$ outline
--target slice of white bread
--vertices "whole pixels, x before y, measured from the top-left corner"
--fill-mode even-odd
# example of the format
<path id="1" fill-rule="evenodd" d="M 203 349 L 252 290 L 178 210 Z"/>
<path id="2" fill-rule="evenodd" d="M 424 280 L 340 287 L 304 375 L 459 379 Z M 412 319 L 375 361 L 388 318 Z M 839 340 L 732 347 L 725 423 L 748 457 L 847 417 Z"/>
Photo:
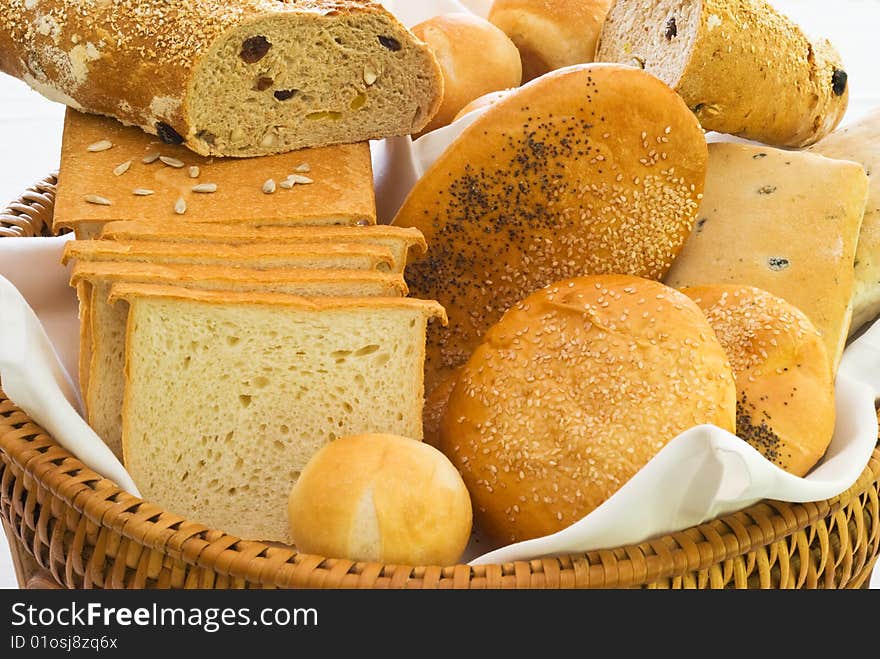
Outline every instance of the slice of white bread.
<path id="1" fill-rule="evenodd" d="M 320 448 L 336 438 L 361 433 L 385 432 L 422 439 L 423 370 L 426 325 L 434 317 L 445 321 L 445 312 L 437 303 L 405 298 L 311 299 L 283 295 L 196 291 L 173 287 L 116 284 L 110 298 L 129 300 L 125 402 L 123 415 L 125 464 L 146 499 L 177 513 L 244 538 L 289 542 L 291 538 L 286 512 L 287 496 L 305 465 Z"/>
<path id="2" fill-rule="evenodd" d="M 418 132 L 436 112 L 442 97 L 443 83 L 435 57 L 382 4 L 365 0 L 88 0 L 6 0 L 0 4 L 0 70 L 20 78 L 49 98 L 92 113 L 107 115 L 205 155 L 258 156 L 319 145 L 356 142 Z"/>
<path id="3" fill-rule="evenodd" d="M 81 262 L 74 267 L 71 283 L 82 294 L 81 307 L 89 309 L 82 325 L 80 370 L 86 373 L 86 385 L 82 391 L 89 424 L 118 457 L 122 459 L 122 436 L 121 417 L 124 387 L 125 335 L 128 310 L 124 300 L 112 305 L 108 301 L 111 285 L 115 282 L 165 284 L 204 290 L 224 290 L 242 292 L 273 292 L 305 296 L 367 297 L 372 296 L 393 297 L 406 295 L 407 289 L 401 275 L 349 270 L 258 270 L 226 268 L 218 266 L 170 265 L 104 262 Z"/>
<path id="4" fill-rule="evenodd" d="M 296 244 L 300 243 L 323 244 L 347 243 L 376 245 L 390 249 L 394 260 L 393 270 L 401 272 L 410 254 L 423 255 L 427 249 L 425 238 L 419 230 L 385 225 L 361 226 L 257 227 L 238 225 L 210 225 L 187 223 L 170 223 L 154 221 L 119 221 L 108 223 L 102 230 L 100 238 L 119 241 L 135 241 L 193 243 L 213 243 L 237 245 L 258 244 Z"/>
<path id="5" fill-rule="evenodd" d="M 262 269 L 285 268 L 370 270 L 390 272 L 396 263 L 389 248 L 373 245 L 340 243 L 331 245 L 314 243 L 280 244 L 273 243 L 236 246 L 217 244 L 155 242 L 137 241 L 127 242 L 103 240 L 77 240 L 66 243 L 63 259 L 65 264 L 72 259 L 83 261 L 121 261 L 168 264 L 195 264 Z"/>
<path id="6" fill-rule="evenodd" d="M 836 131 L 809 149 L 826 157 L 848 160 L 860 163 L 866 170 L 869 177 L 869 194 L 855 260 L 855 284 L 852 332 L 856 332 L 880 314 L 880 108 L 876 108 L 862 119 Z"/>
<path id="7" fill-rule="evenodd" d="M 768 147 L 726 143 L 709 144 L 709 168 L 697 226 L 664 281 L 675 288 L 720 284 L 741 284 L 763 289 L 800 308 L 823 335 L 832 365 L 837 369 L 851 324 L 854 280 L 853 264 L 866 201 L 868 181 L 862 166 L 851 162 L 833 160 L 805 152 L 791 152 Z"/>

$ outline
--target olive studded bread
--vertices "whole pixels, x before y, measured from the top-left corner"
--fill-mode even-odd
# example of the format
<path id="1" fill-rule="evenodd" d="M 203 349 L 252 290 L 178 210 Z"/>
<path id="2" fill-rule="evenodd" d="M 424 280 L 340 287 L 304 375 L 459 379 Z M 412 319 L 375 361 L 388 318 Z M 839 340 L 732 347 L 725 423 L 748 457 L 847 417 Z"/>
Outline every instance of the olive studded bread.
<path id="1" fill-rule="evenodd" d="M 759 146 L 727 143 L 709 144 L 709 164 L 704 197 L 696 227 L 664 281 L 675 288 L 720 284 L 741 284 L 763 289 L 789 302 L 802 311 L 823 335 L 832 368 L 837 369 L 851 325 L 854 281 L 853 265 L 866 201 L 868 181 L 864 169 L 856 163 L 834 160 L 806 152 L 793 152 Z"/>
<path id="2" fill-rule="evenodd" d="M 158 136 L 170 144 L 183 144 L 201 155 L 246 157 L 278 153 L 308 147 L 357 142 L 416 132 L 424 127 L 439 107 L 442 96 L 442 78 L 432 53 L 378 3 L 367 0 L 109 0 L 97 3 L 78 0 L 5 0 L 0 6 L 0 70 L 19 78 L 49 98 L 87 112 L 110 116 Z"/>
<path id="3" fill-rule="evenodd" d="M 853 313 L 852 332 L 857 331 L 880 315 L 880 107 L 858 121 L 836 131 L 809 149 L 827 157 L 853 161 L 863 165 L 869 178 L 869 194 L 859 239 L 855 262 L 855 288 L 853 300 Z"/>
<path id="4" fill-rule="evenodd" d="M 657 78 L 637 69 L 611 64 L 587 64 L 554 71 L 512 92 L 492 105 L 461 134 L 416 184 L 393 224 L 420 229 L 431 247 L 426 256 L 409 265 L 407 279 L 415 296 L 439 301 L 449 312 L 450 328 L 430 327 L 426 376 L 428 393 L 448 374 L 468 360 L 484 333 L 510 307 L 551 282 L 579 275 L 619 273 L 658 279 L 666 273 L 695 223 L 704 182 L 707 150 L 702 130 L 679 96 Z"/>
<path id="5" fill-rule="evenodd" d="M 812 144 L 835 129 L 844 116 L 848 103 L 848 78 L 838 53 L 827 40 L 812 40 L 794 23 L 763 0 L 616 0 L 609 12 L 598 44 L 597 61 L 619 62 L 642 68 L 657 76 L 680 93 L 706 130 L 732 134 L 773 145 L 798 147 Z"/>

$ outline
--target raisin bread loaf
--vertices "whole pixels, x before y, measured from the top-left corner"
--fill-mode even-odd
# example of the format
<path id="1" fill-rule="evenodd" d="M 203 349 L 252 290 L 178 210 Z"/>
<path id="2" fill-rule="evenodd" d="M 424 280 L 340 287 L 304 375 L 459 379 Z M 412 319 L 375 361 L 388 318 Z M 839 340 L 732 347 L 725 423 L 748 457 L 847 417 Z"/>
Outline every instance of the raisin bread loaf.
<path id="1" fill-rule="evenodd" d="M 442 78 L 432 53 L 378 3 L 367 0 L 110 0 L 86 3 L 81 0 L 5 0 L 0 6 L 0 70 L 20 78 L 47 97 L 83 111 L 111 116 L 126 124 L 135 125 L 171 144 L 184 144 L 198 154 L 241 157 L 273 154 L 307 147 L 356 142 L 420 131 L 435 114 L 442 98 Z"/>
<path id="2" fill-rule="evenodd" d="M 763 0 L 616 0 L 609 12 L 598 45 L 597 60 L 635 65 L 657 76 L 680 93 L 706 130 L 732 134 L 769 144 L 795 147 L 809 145 L 832 131 L 843 118 L 848 104 L 847 76 L 838 53 L 827 40 L 812 40 L 795 24 Z"/>

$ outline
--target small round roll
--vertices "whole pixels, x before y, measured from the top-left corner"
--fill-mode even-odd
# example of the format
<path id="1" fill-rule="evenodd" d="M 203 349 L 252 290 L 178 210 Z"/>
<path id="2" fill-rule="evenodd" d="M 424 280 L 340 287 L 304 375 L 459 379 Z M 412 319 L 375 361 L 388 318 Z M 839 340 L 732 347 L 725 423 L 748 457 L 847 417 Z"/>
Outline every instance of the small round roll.
<path id="1" fill-rule="evenodd" d="M 454 117 L 453 122 L 457 121 L 469 113 L 479 109 L 491 106 L 508 95 L 513 90 L 508 89 L 488 93 L 480 97 L 469 103 L 459 111 L 457 115 Z"/>
<path id="2" fill-rule="evenodd" d="M 470 538 L 472 515 L 470 497 L 458 471 L 439 450 L 415 440 L 391 435 L 365 434 L 339 439 L 325 446 L 310 460 L 290 493 L 288 511 L 293 541 L 300 551 L 323 556 L 402 565 L 451 565 L 457 562 Z"/>
<path id="3" fill-rule="evenodd" d="M 578 278 L 553 284 L 513 307 L 490 331 L 462 370 L 441 423 L 441 448 L 459 469 L 471 493 L 480 529 L 500 544 L 549 535 L 571 525 L 603 503 L 677 435 L 696 425 L 713 424 L 732 432 L 735 428 L 736 390 L 727 357 L 700 309 L 686 296 L 660 283 L 628 276 L 610 275 Z"/>
<path id="4" fill-rule="evenodd" d="M 516 47 L 504 33 L 486 20 L 470 14 L 457 14 L 453 13 L 434 17 L 412 28 L 414 34 L 429 45 L 438 60 L 444 78 L 444 98 L 440 109 L 423 132 L 427 132 L 449 124 L 465 105 L 487 93 L 519 86 L 523 80 L 519 53 Z"/>
<path id="5" fill-rule="evenodd" d="M 613 0 L 496 0 L 490 11 L 489 20 L 507 34 L 519 50 L 522 58 L 523 82 L 529 81 L 550 71 L 570 65 L 593 62 L 601 29 Z"/>
<path id="6" fill-rule="evenodd" d="M 702 309 L 730 359 L 737 385 L 737 434 L 774 464 L 797 476 L 805 476 L 825 453 L 833 435 L 836 417 L 834 383 L 831 363 L 822 336 L 804 313 L 784 300 L 760 289 L 744 286 L 718 285 L 683 289 Z"/>

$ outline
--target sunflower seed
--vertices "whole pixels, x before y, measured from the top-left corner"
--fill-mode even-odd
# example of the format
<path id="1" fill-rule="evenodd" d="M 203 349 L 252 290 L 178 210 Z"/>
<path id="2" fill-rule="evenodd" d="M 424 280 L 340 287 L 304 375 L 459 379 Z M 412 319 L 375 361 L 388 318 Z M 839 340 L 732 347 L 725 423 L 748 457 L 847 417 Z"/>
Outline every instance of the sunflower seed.
<path id="1" fill-rule="evenodd" d="M 194 179 L 199 177 L 200 175 L 200 168 L 197 166 L 191 166 L 188 170 L 189 176 Z"/>
<path id="2" fill-rule="evenodd" d="M 87 151 L 92 152 L 100 152 L 108 150 L 113 147 L 113 143 L 108 140 L 102 140 L 92 144 L 87 147 Z"/>
<path id="3" fill-rule="evenodd" d="M 157 151 L 149 154 L 142 158 L 142 164 L 151 164 L 159 159 L 160 155 Z"/>
<path id="4" fill-rule="evenodd" d="M 307 173 L 311 171 L 311 166 L 307 163 L 303 162 L 295 168 L 295 171 L 301 173 Z"/>
<path id="5" fill-rule="evenodd" d="M 136 196 L 150 196 L 154 194 L 154 190 L 142 188 L 137 188 L 132 192 Z"/>
<path id="6" fill-rule="evenodd" d="M 126 173 L 130 168 L 132 164 L 131 159 L 119 165 L 113 170 L 113 174 L 118 177 Z"/>
<path id="7" fill-rule="evenodd" d="M 159 160 L 166 165 L 175 168 L 183 168 L 185 165 L 185 163 L 175 158 L 167 156 L 159 156 Z"/>
<path id="8" fill-rule="evenodd" d="M 262 189 L 263 193 L 268 194 L 273 194 L 276 190 L 276 184 L 273 179 L 269 179 L 263 184 Z"/>
<path id="9" fill-rule="evenodd" d="M 181 215 L 185 214 L 187 210 L 187 205 L 185 200 L 181 196 L 176 202 L 174 206 L 174 210 L 176 214 Z"/>
<path id="10" fill-rule="evenodd" d="M 288 178 L 280 182 L 279 186 L 284 189 L 288 190 L 294 188 L 295 182 L 292 177 L 288 177 Z"/>
<path id="11" fill-rule="evenodd" d="M 84 199 L 87 203 L 104 206 L 109 206 L 113 203 L 108 199 L 99 195 L 89 194 L 84 197 Z"/>
<path id="12" fill-rule="evenodd" d="M 295 174 L 290 177 L 295 183 L 300 184 L 311 184 L 315 182 L 312 179 L 306 176 Z"/>
<path id="13" fill-rule="evenodd" d="M 218 188 L 217 184 L 213 183 L 203 183 L 197 185 L 192 188 L 192 191 L 196 193 L 212 193 L 216 192 Z"/>
<path id="14" fill-rule="evenodd" d="M 367 86 L 371 86 L 375 83 L 378 78 L 378 74 L 370 65 L 366 65 L 364 69 L 363 77 L 364 81 Z"/>

